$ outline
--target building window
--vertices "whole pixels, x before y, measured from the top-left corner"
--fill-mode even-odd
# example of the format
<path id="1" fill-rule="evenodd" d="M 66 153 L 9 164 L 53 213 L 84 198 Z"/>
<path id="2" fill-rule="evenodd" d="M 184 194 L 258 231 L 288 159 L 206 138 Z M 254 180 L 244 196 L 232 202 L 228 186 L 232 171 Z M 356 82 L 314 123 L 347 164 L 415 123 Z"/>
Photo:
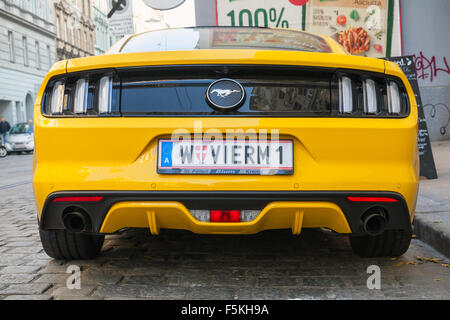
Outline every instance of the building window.
<path id="1" fill-rule="evenodd" d="M 14 40 L 13 32 L 8 30 L 8 36 L 9 54 L 9 59 L 11 62 L 15 62 L 14 42 Z"/>
<path id="2" fill-rule="evenodd" d="M 47 45 L 47 49 L 48 63 L 48 68 L 50 69 L 52 65 L 51 49 L 50 45 Z"/>
<path id="3" fill-rule="evenodd" d="M 36 15 L 37 15 L 37 4 L 36 0 L 32 0 L 32 13 Z"/>
<path id="4" fill-rule="evenodd" d="M 69 40 L 68 32 L 67 23 L 67 19 L 65 19 L 64 22 L 64 39 L 67 43 Z"/>
<path id="5" fill-rule="evenodd" d="M 85 46 L 84 50 L 87 51 L 88 51 L 88 38 L 86 30 L 84 33 L 84 42 Z"/>
<path id="6" fill-rule="evenodd" d="M 27 37 L 23 36 L 22 40 L 23 54 L 24 65 L 27 66 L 29 65 L 28 56 L 28 44 Z"/>
<path id="7" fill-rule="evenodd" d="M 39 42 L 37 41 L 35 42 L 36 58 L 36 68 L 39 69 L 40 69 L 41 65 L 41 60 L 40 53 Z"/>
<path id="8" fill-rule="evenodd" d="M 60 24 L 60 19 L 59 15 L 56 15 L 56 30 L 57 38 L 61 39 Z"/>

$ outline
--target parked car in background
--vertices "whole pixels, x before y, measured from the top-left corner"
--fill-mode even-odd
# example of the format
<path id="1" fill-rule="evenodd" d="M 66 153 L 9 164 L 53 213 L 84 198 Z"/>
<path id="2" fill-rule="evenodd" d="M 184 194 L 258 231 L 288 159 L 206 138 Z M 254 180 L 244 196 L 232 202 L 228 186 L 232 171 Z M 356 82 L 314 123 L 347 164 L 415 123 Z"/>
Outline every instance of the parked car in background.
<path id="1" fill-rule="evenodd" d="M 5 147 L 4 146 L 4 142 L 2 137 L 0 134 L 0 158 L 6 157 L 7 153 L 7 151 Z"/>
<path id="2" fill-rule="evenodd" d="M 13 126 L 10 130 L 6 138 L 5 147 L 8 153 L 21 152 L 33 152 L 34 148 L 34 131 L 33 124 L 30 122 L 26 123 L 18 123 Z"/>

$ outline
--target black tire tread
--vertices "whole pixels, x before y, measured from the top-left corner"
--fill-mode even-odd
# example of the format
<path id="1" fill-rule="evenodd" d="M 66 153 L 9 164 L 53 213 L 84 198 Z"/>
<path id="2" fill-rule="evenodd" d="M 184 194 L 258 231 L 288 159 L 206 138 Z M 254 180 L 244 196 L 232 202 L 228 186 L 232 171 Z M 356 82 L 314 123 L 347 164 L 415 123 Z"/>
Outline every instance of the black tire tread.
<path id="1" fill-rule="evenodd" d="M 40 230 L 40 237 L 44 250 L 50 257 L 61 260 L 83 260 L 96 258 L 99 254 L 104 241 L 104 235 L 97 235 L 77 233 L 72 233 L 66 230 Z"/>
<path id="2" fill-rule="evenodd" d="M 375 236 L 366 235 L 360 236 L 350 236 L 350 243 L 355 254 L 362 257 L 397 257 L 403 255 L 408 250 L 412 236 L 411 232 L 404 230 L 387 230 L 382 234 Z"/>

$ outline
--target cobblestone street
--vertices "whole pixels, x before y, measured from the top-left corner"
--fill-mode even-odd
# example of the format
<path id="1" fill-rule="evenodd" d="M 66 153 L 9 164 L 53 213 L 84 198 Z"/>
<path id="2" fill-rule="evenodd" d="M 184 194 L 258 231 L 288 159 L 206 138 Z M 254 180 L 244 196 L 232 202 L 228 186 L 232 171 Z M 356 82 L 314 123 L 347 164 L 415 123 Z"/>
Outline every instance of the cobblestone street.
<path id="1" fill-rule="evenodd" d="M 43 250 L 39 238 L 31 181 L 31 155 L 12 155 L 0 160 L 0 299 L 387 299 L 448 299 L 450 295 L 450 277 L 449 260 L 418 239 L 414 239 L 409 250 L 403 257 L 396 259 L 364 259 L 356 257 L 352 252 L 346 237 L 315 230 L 303 230 L 300 237 L 293 237 L 289 231 L 272 231 L 250 236 L 203 236 L 181 231 L 162 231 L 160 237 L 150 236 L 148 230 L 132 230 L 107 237 L 100 257 L 92 261 L 60 261 L 49 258 Z M 369 275 L 366 269 L 371 265 L 378 265 L 381 271 L 381 289 L 368 290 L 366 284 Z M 68 278 L 67 268 L 72 265 L 81 267 L 81 288 L 70 290 L 65 286 Z"/>

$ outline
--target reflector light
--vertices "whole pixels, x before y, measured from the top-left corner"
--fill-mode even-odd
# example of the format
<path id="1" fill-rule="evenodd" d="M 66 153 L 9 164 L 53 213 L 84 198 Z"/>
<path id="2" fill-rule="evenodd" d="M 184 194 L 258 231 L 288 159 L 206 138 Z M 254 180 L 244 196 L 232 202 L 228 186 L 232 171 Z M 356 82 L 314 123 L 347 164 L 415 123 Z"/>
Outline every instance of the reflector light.
<path id="1" fill-rule="evenodd" d="M 53 202 L 96 202 L 100 201 L 105 197 L 99 196 L 89 196 L 85 197 L 60 197 L 53 199 Z"/>
<path id="2" fill-rule="evenodd" d="M 346 77 L 342 77 L 339 81 L 339 88 L 340 86 L 339 95 L 339 111 L 342 113 L 351 113 L 353 109 L 353 102 L 352 85 L 352 81 L 350 78 Z"/>
<path id="3" fill-rule="evenodd" d="M 354 197 L 348 196 L 347 199 L 353 202 L 398 202 L 398 200 L 393 198 L 383 197 Z"/>
<path id="4" fill-rule="evenodd" d="M 239 210 L 210 210 L 210 222 L 240 222 L 241 220 L 241 211 Z"/>

